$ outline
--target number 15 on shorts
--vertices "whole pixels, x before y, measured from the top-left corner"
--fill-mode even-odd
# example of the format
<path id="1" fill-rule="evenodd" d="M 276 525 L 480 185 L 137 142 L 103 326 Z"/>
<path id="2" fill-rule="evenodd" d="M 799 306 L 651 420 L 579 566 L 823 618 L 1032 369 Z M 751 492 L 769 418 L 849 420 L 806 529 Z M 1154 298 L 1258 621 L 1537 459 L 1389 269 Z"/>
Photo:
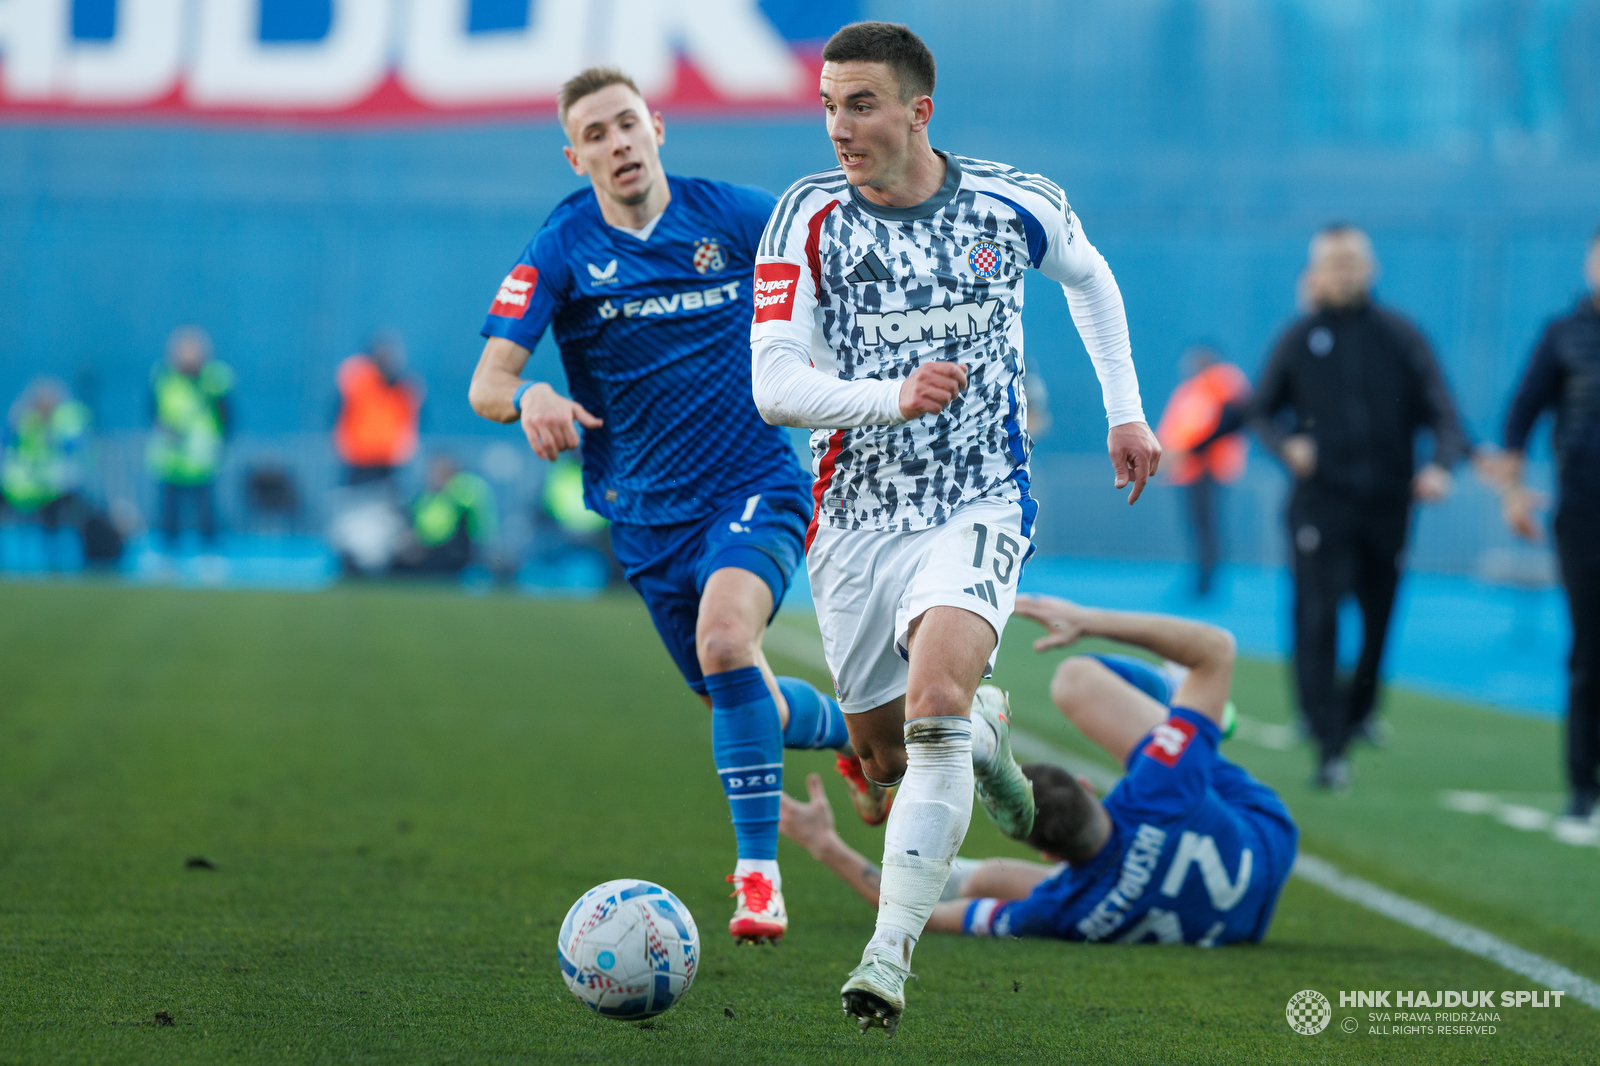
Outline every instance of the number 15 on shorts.
<path id="1" fill-rule="evenodd" d="M 986 580 L 990 574 L 1002 587 L 1011 585 L 1026 551 L 1026 541 L 1012 536 L 1003 529 L 982 523 L 974 523 L 963 539 L 970 540 L 972 549 L 971 562 L 972 568 L 984 571 Z"/>

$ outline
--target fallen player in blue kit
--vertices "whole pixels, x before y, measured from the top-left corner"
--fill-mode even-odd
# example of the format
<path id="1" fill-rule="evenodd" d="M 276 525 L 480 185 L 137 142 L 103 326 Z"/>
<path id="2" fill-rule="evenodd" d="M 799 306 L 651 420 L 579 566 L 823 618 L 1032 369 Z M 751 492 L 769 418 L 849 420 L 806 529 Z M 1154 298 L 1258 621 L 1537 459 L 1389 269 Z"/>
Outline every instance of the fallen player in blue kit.
<path id="1" fill-rule="evenodd" d="M 1144 648 L 1187 670 L 1175 684 L 1134 660 L 1077 654 L 1061 663 L 1049 687 L 1055 705 L 1089 738 L 1125 765 L 1127 773 L 1101 801 L 1087 781 L 1046 763 L 1022 767 L 1033 784 L 1037 815 L 1025 842 L 1040 852 L 1044 863 L 1012 859 L 958 860 L 928 930 L 994 936 L 1029 936 L 1123 943 L 1187 943 L 1207 946 L 1262 939 L 1296 854 L 1297 828 L 1278 795 L 1217 752 L 1232 676 L 1235 643 L 1229 633 L 1213 626 L 1168 616 L 1096 610 L 1051 597 L 1018 596 L 1015 613 L 1045 625 L 1049 633 L 1035 642 L 1037 652 L 1094 635 Z M 806 804 L 783 796 L 780 828 L 876 906 L 880 872 L 838 837 L 819 775 L 811 774 Z"/>

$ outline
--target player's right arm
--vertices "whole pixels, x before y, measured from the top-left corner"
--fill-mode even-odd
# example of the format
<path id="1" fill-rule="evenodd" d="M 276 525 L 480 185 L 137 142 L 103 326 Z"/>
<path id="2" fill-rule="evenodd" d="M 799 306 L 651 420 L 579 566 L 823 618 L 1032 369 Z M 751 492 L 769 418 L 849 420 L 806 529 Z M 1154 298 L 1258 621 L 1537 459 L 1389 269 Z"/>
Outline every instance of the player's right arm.
<path id="1" fill-rule="evenodd" d="M 951 362 L 926 363 L 901 380 L 844 380 L 815 368 L 809 355 L 821 283 L 808 244 L 821 219 L 837 205 L 832 197 L 799 187 L 790 190 L 773 213 L 758 248 L 754 293 L 755 311 L 752 327 L 752 392 L 758 411 L 768 424 L 805 428 L 837 429 L 896 424 L 944 410 L 967 385 L 967 368 Z"/>
<path id="2" fill-rule="evenodd" d="M 554 254 L 555 232 L 548 224 L 534 239 L 501 284 L 481 331 L 487 339 L 469 389 L 469 400 L 478 415 L 500 423 L 520 422 L 534 453 L 547 460 L 555 460 L 560 452 L 580 446 L 577 424 L 592 430 L 604 423 L 575 401 L 562 397 L 546 382 L 529 383 L 518 401 L 517 394 L 525 383 L 520 376 L 534 346 L 553 318 L 571 282 L 561 256 Z"/>
<path id="3" fill-rule="evenodd" d="M 1171 701 L 1173 706 L 1187 707 L 1220 725 L 1229 696 L 1236 650 L 1233 635 L 1218 627 L 1168 615 L 1091 609 L 1057 597 L 1018 595 L 1013 612 L 1045 626 L 1049 633 L 1034 642 L 1035 651 L 1071 644 L 1086 636 L 1097 636 L 1141 647 L 1188 668 L 1189 672 Z"/>

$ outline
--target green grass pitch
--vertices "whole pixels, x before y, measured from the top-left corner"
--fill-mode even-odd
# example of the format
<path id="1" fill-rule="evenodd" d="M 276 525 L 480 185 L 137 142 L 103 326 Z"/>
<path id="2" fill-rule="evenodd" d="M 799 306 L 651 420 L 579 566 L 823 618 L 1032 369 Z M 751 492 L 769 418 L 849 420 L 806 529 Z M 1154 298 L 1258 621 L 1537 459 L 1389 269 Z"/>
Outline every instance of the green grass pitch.
<path id="1" fill-rule="evenodd" d="M 1506 1009 L 1493 1037 L 1389 1037 L 1340 1031 L 1338 1022 L 1311 1038 L 1286 1027 L 1284 1004 L 1299 989 L 1523 989 L 1532 983 L 1295 880 L 1263 945 L 1210 950 L 927 937 L 919 946 L 906 1019 L 895 1039 L 856 1033 L 839 1011 L 837 989 L 872 928 L 872 910 L 786 840 L 781 855 L 793 924 L 779 947 L 735 949 L 725 934 L 733 839 L 709 751 L 709 715 L 680 682 L 637 600 L 625 595 L 584 604 L 381 587 L 310 594 L 205 593 L 86 584 L 0 584 L 0 1062 L 925 1063 L 1592 1063 L 1600 1059 L 1600 1013 L 1570 1000 L 1558 1010 Z M 1556 726 L 1395 691 L 1387 700 L 1396 744 L 1359 754 L 1357 788 L 1332 798 L 1305 789 L 1307 754 L 1232 743 L 1224 750 L 1283 791 L 1302 826 L 1306 850 L 1592 977 L 1600 976 L 1600 853 L 1439 807 L 1440 789 L 1481 789 L 1553 809 L 1560 802 Z M 582 890 L 618 875 L 659 880 L 686 900 L 702 928 L 704 965 L 682 1004 L 648 1024 L 621 1024 L 593 1016 L 565 991 L 554 960 L 556 924 Z M 1066 749 L 1089 751 L 1049 706 L 1043 684 L 1058 656 L 1034 657 L 1021 621 L 1009 629 L 998 672 L 1020 723 Z M 1255 719 L 1286 720 L 1283 666 L 1243 663 L 1235 695 Z M 828 773 L 843 832 L 869 857 L 881 851 L 881 832 L 858 825 Z M 976 814 L 964 854 L 1022 854 Z M 788 787 L 832 759 L 803 752 L 788 758 Z M 813 667 L 774 655 L 777 668 L 821 680 Z M 815 629 L 809 617 L 787 614 L 781 624 Z"/>

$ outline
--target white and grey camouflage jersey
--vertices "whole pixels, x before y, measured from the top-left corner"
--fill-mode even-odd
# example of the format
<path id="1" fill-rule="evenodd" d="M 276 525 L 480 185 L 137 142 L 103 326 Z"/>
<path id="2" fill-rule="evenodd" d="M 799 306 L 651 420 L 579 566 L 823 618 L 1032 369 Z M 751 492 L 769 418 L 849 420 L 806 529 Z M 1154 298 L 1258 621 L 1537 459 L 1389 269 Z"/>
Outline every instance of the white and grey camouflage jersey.
<path id="1" fill-rule="evenodd" d="M 912 208 L 888 208 L 866 201 L 837 168 L 802 178 L 781 198 L 758 248 L 752 333 L 757 404 L 769 421 L 812 427 L 815 520 L 842 529 L 912 531 L 943 523 L 961 503 L 983 496 L 1016 499 L 1024 510 L 1024 533 L 1030 533 L 1037 506 L 1029 492 L 1022 320 L 1025 269 L 1032 266 L 1065 286 L 1075 319 L 1097 368 L 1112 424 L 1143 420 L 1120 296 L 1104 260 L 1085 239 L 1062 190 L 1050 180 L 1002 165 L 940 153 L 946 159 L 946 181 L 932 198 Z M 969 386 L 945 411 L 904 422 L 898 413 L 898 384 L 918 366 L 934 359 L 967 365 Z M 854 397 L 871 396 L 867 411 L 819 399 L 815 385 L 839 395 L 838 382 L 855 382 Z"/>

